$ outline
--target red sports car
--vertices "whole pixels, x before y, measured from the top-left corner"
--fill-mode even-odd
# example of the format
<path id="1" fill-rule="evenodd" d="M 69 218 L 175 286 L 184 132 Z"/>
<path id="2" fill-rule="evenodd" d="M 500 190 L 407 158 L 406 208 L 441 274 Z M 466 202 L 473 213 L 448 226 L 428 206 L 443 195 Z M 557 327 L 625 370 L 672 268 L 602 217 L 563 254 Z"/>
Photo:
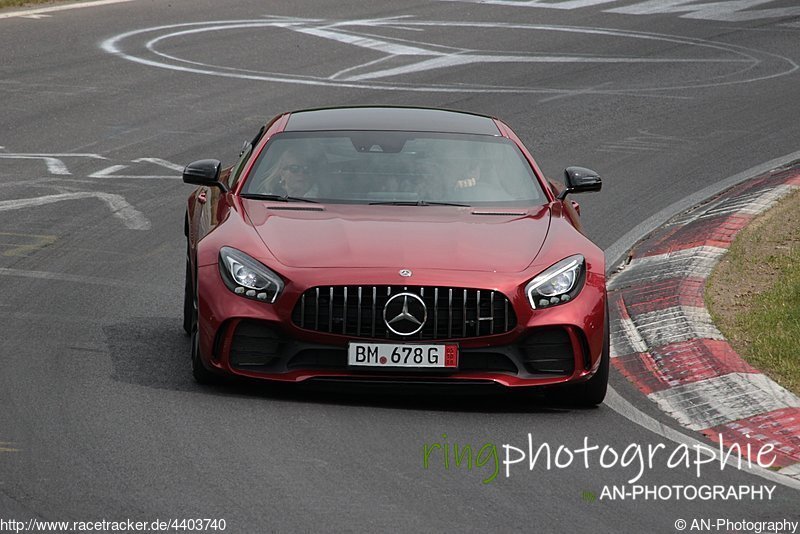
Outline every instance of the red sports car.
<path id="1" fill-rule="evenodd" d="M 469 113 L 432 109 L 388 107 L 355 107 L 297 111 L 276 116 L 243 149 L 237 164 L 223 170 L 218 160 L 200 160 L 185 167 L 183 181 L 199 186 L 189 197 L 185 223 L 187 243 L 184 327 L 192 338 L 191 364 L 196 381 L 206 384 L 224 375 L 288 382 L 315 380 L 457 384 L 495 383 L 511 388 L 558 386 L 578 404 L 601 404 L 606 391 L 609 363 L 608 325 L 603 252 L 582 234 L 577 206 L 566 194 L 601 190 L 598 173 L 577 166 L 565 169 L 565 187 L 547 180 L 517 136 L 499 119 Z"/>

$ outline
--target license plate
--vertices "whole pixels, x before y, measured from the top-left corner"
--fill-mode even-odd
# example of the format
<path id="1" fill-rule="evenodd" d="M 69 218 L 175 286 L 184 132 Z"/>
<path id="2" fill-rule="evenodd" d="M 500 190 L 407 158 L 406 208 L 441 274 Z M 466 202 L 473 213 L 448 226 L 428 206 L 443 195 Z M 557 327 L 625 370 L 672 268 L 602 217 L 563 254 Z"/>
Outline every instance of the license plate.
<path id="1" fill-rule="evenodd" d="M 425 345 L 421 344 L 356 343 L 350 343 L 348 349 L 348 366 L 388 367 L 415 368 L 458 368 L 458 346 L 454 344 Z"/>

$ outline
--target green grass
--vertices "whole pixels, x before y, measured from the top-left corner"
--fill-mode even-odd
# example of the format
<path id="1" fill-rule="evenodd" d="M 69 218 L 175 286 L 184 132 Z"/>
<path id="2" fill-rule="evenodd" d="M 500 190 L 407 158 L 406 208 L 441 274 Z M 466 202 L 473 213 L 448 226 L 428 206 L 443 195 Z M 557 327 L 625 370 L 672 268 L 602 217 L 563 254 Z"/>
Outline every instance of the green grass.
<path id="1" fill-rule="evenodd" d="M 800 215 L 800 193 L 796 192 L 774 208 L 755 224 L 740 232 L 727 255 L 710 279 L 705 293 L 707 305 L 717 325 L 737 352 L 751 364 L 796 394 L 800 394 Z"/>
<path id="2" fill-rule="evenodd" d="M 772 288 L 753 299 L 750 311 L 737 315 L 734 325 L 749 342 L 746 352 L 747 359 L 756 367 L 779 378 L 783 385 L 796 393 L 800 393 L 800 250 L 795 249 L 793 255 L 768 257 L 765 261 L 779 273 Z"/>
<path id="3" fill-rule="evenodd" d="M 59 3 L 64 3 L 51 0 L 0 0 L 0 9 L 7 8 L 15 7 L 32 6 L 39 4 L 43 4 L 48 3 L 52 4 Z"/>

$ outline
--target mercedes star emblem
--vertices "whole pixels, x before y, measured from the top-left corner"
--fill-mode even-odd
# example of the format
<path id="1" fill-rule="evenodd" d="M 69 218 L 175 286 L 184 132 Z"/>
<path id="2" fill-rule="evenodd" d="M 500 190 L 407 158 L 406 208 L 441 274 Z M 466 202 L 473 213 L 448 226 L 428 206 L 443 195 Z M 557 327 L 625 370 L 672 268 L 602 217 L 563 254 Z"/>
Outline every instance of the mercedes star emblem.
<path id="1" fill-rule="evenodd" d="M 384 307 L 384 321 L 391 332 L 401 336 L 409 336 L 418 333 L 423 327 L 427 318 L 427 309 L 425 304 L 421 297 L 412 293 L 404 292 L 395 295 L 388 299 Z"/>

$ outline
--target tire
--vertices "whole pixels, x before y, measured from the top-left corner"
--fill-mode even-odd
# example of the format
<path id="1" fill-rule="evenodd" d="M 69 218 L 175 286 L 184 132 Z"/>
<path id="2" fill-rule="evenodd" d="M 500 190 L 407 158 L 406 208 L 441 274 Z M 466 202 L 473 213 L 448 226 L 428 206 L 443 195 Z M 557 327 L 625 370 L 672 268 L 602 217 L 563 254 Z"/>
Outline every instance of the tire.
<path id="1" fill-rule="evenodd" d="M 191 337 L 191 365 L 193 378 L 198 384 L 205 385 L 217 384 L 221 382 L 221 377 L 217 374 L 207 369 L 203 363 L 200 355 L 198 325 L 198 309 L 196 285 L 192 283 L 191 271 L 187 247 L 187 253 L 186 282 L 184 302 L 184 328 Z"/>
<path id="2" fill-rule="evenodd" d="M 187 335 L 192 335 L 192 326 L 195 319 L 194 298 L 188 247 L 188 244 L 187 247 L 184 300 L 183 309 L 183 328 Z"/>
<path id="3" fill-rule="evenodd" d="M 602 403 L 606 395 L 609 375 L 610 359 L 609 340 L 608 329 L 606 328 L 604 344 L 599 367 L 595 374 L 587 381 L 577 386 L 575 393 L 574 401 L 577 405 L 589 407 L 597 406 Z"/>
<path id="4" fill-rule="evenodd" d="M 199 336 L 196 323 L 195 324 L 191 336 L 191 357 L 192 373 L 195 381 L 201 385 L 213 385 L 221 382 L 221 377 L 215 373 L 206 368 L 201 359 L 199 349 Z"/>

